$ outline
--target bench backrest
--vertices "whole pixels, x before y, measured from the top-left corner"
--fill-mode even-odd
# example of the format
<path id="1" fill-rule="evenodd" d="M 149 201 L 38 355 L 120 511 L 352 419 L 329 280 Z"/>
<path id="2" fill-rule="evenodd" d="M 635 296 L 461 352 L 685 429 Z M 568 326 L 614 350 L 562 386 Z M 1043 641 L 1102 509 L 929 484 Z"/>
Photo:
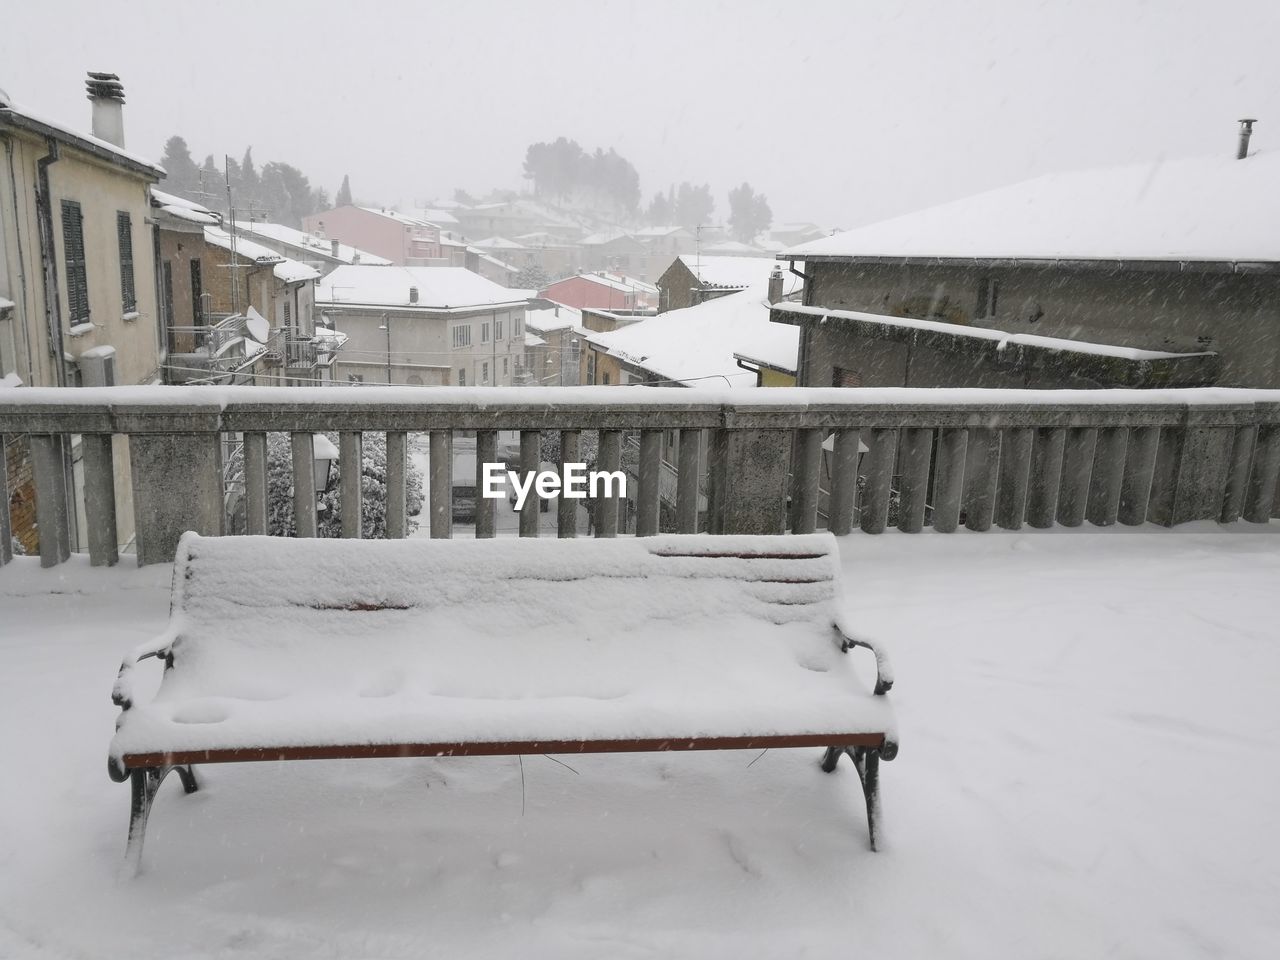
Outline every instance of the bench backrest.
<path id="1" fill-rule="evenodd" d="M 260 537 L 202 537 L 190 533 L 181 540 L 175 565 L 171 628 L 178 664 L 242 673 L 244 657 L 225 663 L 232 647 L 284 665 L 308 654 L 354 648 L 376 658 L 417 640 L 440 636 L 500 638 L 504 643 L 554 643 L 556 636 L 614 642 L 658 628 L 687 634 L 694 643 L 700 634 L 777 626 L 830 633 L 839 600 L 839 564 L 835 539 L 829 535 L 749 537 L 679 536 L 605 539 L 527 539 L 378 541 Z"/>

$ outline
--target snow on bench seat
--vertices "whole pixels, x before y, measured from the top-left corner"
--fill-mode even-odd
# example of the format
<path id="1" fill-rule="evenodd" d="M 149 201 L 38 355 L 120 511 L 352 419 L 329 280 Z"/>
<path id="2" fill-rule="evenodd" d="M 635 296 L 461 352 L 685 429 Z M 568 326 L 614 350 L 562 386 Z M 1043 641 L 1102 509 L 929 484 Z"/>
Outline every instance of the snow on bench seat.
<path id="1" fill-rule="evenodd" d="M 780 537 L 669 536 L 640 539 L 355 541 L 250 537 L 204 538 L 189 533 L 178 547 L 169 630 L 139 652 L 172 656 L 154 700 L 135 704 L 128 660 L 117 683 L 116 700 L 126 707 L 111 746 L 112 762 L 126 768 L 230 760 L 449 753 L 550 752 L 731 746 L 859 744 L 870 747 L 897 740 L 891 706 L 858 676 L 834 626 L 842 620 L 836 540 L 828 535 Z"/>

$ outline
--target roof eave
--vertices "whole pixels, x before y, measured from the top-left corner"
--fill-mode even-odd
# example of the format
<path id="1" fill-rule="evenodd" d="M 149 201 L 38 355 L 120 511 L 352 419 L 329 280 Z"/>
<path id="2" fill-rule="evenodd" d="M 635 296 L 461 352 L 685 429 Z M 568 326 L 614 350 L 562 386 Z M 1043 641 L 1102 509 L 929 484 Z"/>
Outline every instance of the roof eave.
<path id="1" fill-rule="evenodd" d="M 1087 258 L 946 257 L 843 255 L 782 252 L 774 257 L 781 262 L 830 263 L 845 263 L 859 265 L 962 267 L 993 269 L 1016 267 L 1046 269 L 1130 271 L 1142 272 L 1262 274 L 1280 273 L 1280 261 L 1266 260 L 1205 260 Z"/>
<path id="2" fill-rule="evenodd" d="M 54 138 L 109 164 L 144 176 L 157 183 L 167 175 L 163 168 L 142 162 L 61 128 L 50 125 L 21 113 L 11 108 L 0 108 L 0 125 L 6 125 L 42 136 Z"/>

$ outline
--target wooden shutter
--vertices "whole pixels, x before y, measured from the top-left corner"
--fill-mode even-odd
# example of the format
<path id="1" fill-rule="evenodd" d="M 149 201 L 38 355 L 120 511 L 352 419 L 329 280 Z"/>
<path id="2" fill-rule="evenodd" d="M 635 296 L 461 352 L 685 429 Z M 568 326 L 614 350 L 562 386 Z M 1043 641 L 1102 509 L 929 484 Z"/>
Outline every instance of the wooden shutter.
<path id="1" fill-rule="evenodd" d="M 68 303 L 68 324 L 73 325 L 88 322 L 90 317 L 83 232 L 83 220 L 80 203 L 64 199 L 61 204 L 64 254 Z"/>
<path id="2" fill-rule="evenodd" d="M 117 211 L 117 226 L 121 276 L 121 291 L 122 313 L 136 313 L 137 305 L 131 223 L 130 213 L 123 211 Z"/>

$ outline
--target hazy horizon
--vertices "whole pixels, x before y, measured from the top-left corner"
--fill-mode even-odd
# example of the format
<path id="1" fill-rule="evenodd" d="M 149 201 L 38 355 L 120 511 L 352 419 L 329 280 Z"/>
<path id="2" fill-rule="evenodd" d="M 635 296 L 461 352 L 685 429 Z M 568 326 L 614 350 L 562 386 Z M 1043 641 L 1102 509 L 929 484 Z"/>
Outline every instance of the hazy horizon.
<path id="1" fill-rule="evenodd" d="M 1253 143 L 1261 151 L 1280 141 L 1280 67 L 1269 50 L 1280 33 L 1280 10 L 1260 2 L 1193 3 L 1085 2 L 1036 6 L 1005 0 L 963 5 L 921 2 L 900 10 L 853 2 L 808 4 L 623 2 L 469 5 L 381 4 L 356 10 L 321 2 L 223 5 L 216 10 L 145 2 L 107 6 L 69 1 L 10 9 L 0 51 L 0 85 L 16 103 L 82 131 L 90 128 L 83 83 L 86 70 L 115 71 L 125 85 L 125 137 L 129 150 L 158 159 L 168 136 L 183 135 L 198 163 L 208 153 L 290 162 L 332 195 L 348 173 L 357 199 L 397 205 L 452 195 L 452 190 L 526 189 L 520 170 L 527 144 L 566 135 L 589 149 L 614 147 L 639 169 L 644 206 L 656 191 L 683 180 L 712 185 L 718 220 L 727 216 L 726 192 L 744 180 L 768 196 L 776 222 L 802 220 L 846 228 L 1054 170 L 1234 151 L 1237 117 L 1260 117 Z"/>

